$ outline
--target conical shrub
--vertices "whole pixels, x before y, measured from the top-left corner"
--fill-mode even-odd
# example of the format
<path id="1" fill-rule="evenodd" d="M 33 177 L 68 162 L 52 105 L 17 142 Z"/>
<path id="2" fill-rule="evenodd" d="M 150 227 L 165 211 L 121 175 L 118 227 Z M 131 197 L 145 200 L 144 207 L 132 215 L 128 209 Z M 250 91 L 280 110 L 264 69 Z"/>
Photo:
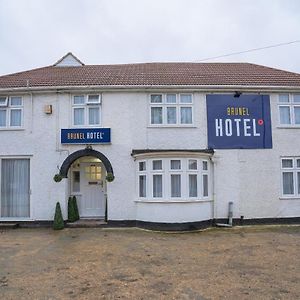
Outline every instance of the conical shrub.
<path id="1" fill-rule="evenodd" d="M 77 200 L 75 196 L 73 196 L 73 202 L 75 214 L 76 220 L 79 220 L 80 216 L 79 217 L 79 212 L 77 202 Z"/>
<path id="2" fill-rule="evenodd" d="M 56 204 L 54 220 L 53 225 L 53 229 L 56 230 L 60 230 L 64 228 L 64 222 L 61 210 L 60 204 L 58 201 Z"/>
<path id="3" fill-rule="evenodd" d="M 69 197 L 68 202 L 68 221 L 71 222 L 75 222 L 77 219 L 76 211 L 74 203 L 74 197 Z"/>

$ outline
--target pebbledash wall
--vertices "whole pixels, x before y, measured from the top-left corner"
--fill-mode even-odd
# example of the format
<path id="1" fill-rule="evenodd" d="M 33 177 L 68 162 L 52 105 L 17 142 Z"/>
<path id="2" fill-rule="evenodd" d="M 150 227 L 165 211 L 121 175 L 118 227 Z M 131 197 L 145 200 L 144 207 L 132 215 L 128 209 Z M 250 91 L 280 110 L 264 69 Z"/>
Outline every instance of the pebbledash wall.
<path id="1" fill-rule="evenodd" d="M 291 100 L 300 90 L 287 88 L 281 91 L 276 88 L 267 90 L 257 87 L 247 90 L 246 86 L 241 94 L 260 94 L 269 95 L 271 121 L 272 147 L 264 149 L 208 149 L 207 109 L 206 100 L 208 94 L 234 95 L 235 87 L 231 90 L 215 87 L 213 91 L 207 91 L 203 88 L 187 88 L 180 86 L 168 88 L 128 88 L 124 91 L 119 89 L 95 88 L 68 88 L 52 90 L 45 88 L 41 90 L 17 90 L 1 89 L 0 96 L 22 97 L 21 113 L 23 122 L 20 127 L 7 126 L 0 129 L 0 159 L 26 158 L 30 160 L 30 217 L 1 217 L 0 221 L 38 221 L 53 220 L 56 201 L 60 202 L 65 220 L 67 217 L 67 199 L 72 192 L 70 188 L 70 178 L 65 178 L 60 182 L 54 182 L 53 176 L 58 173 L 64 161 L 71 153 L 87 148 L 85 144 L 61 144 L 61 129 L 77 128 L 73 124 L 73 108 L 74 95 L 99 95 L 101 100 L 100 109 L 100 126 L 82 126 L 86 128 L 111 128 L 111 142 L 107 144 L 94 144 L 88 146 L 105 155 L 111 163 L 115 177 L 114 181 L 107 183 L 107 221 L 140 221 L 146 224 L 183 224 L 194 224 L 228 218 L 228 203 L 233 202 L 233 219 L 274 219 L 289 218 L 297 220 L 300 216 L 300 131 L 298 103 L 280 103 L 288 94 Z M 190 95 L 193 103 L 176 104 L 177 110 L 182 106 L 192 107 L 193 120 L 191 124 L 174 126 L 151 124 L 151 107 L 161 104 L 151 103 L 151 95 L 160 95 L 164 98 L 168 95 Z M 280 107 L 285 105 L 291 109 L 294 125 L 281 124 L 280 115 Z M 162 197 L 153 197 L 153 175 L 162 175 Z M 153 161 L 162 161 L 162 170 L 153 170 Z M 45 113 L 45 109 L 52 105 L 52 113 Z M 181 181 L 180 193 L 176 185 L 177 179 Z M 174 177 L 173 188 L 170 179 L 172 174 L 181 177 Z M 1 190 L 5 189 L 4 184 L 5 180 L 1 178 Z M 283 111 L 281 118 L 287 115 Z"/>

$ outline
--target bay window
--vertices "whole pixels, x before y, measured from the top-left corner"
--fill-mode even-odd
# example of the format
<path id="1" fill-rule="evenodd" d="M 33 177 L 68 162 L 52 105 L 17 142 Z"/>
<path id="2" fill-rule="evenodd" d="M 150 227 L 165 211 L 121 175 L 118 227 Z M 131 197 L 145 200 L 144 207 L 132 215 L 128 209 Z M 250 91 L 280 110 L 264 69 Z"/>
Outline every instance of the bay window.
<path id="1" fill-rule="evenodd" d="M 144 199 L 158 201 L 174 201 L 207 199 L 210 195 L 210 178 L 210 165 L 208 159 L 190 158 L 158 158 L 146 159 L 142 161 L 138 161 L 137 168 L 137 194 L 140 199 Z"/>
<path id="2" fill-rule="evenodd" d="M 192 94 L 176 94 L 171 93 L 169 94 L 154 94 L 150 95 L 150 125 L 175 126 L 191 126 L 193 123 L 193 103 Z"/>
<path id="3" fill-rule="evenodd" d="M 73 125 L 76 126 L 99 126 L 101 123 L 101 100 L 100 95 L 74 95 L 73 98 L 73 103 L 72 107 L 73 113 Z"/>

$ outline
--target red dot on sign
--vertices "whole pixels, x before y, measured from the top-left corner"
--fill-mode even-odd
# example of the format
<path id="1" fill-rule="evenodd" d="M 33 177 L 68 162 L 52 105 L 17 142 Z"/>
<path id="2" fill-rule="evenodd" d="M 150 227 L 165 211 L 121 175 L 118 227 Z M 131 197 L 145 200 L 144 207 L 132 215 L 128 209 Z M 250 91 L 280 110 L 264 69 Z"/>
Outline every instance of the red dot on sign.
<path id="1" fill-rule="evenodd" d="M 264 121 L 261 119 L 258 120 L 258 125 L 263 125 Z"/>

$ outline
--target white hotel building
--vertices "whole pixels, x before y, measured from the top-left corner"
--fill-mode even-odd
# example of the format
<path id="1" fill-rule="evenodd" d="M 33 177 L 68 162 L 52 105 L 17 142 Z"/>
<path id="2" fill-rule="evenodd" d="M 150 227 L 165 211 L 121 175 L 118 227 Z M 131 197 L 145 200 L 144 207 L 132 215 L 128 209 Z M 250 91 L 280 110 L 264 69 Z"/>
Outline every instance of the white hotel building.
<path id="1" fill-rule="evenodd" d="M 0 222 L 17 222 L 21 224 L 39 223 L 53 221 L 56 201 L 60 202 L 64 218 L 67 219 L 67 202 L 70 195 L 76 195 L 81 218 L 104 219 L 110 224 L 143 226 L 149 228 L 192 229 L 210 225 L 214 222 L 225 222 L 228 217 L 229 202 L 233 202 L 233 223 L 300 222 L 300 74 L 247 63 L 157 63 L 110 65 L 85 65 L 70 52 L 54 65 L 0 77 Z M 63 179 L 58 182 L 53 181 L 54 175 Z"/>

